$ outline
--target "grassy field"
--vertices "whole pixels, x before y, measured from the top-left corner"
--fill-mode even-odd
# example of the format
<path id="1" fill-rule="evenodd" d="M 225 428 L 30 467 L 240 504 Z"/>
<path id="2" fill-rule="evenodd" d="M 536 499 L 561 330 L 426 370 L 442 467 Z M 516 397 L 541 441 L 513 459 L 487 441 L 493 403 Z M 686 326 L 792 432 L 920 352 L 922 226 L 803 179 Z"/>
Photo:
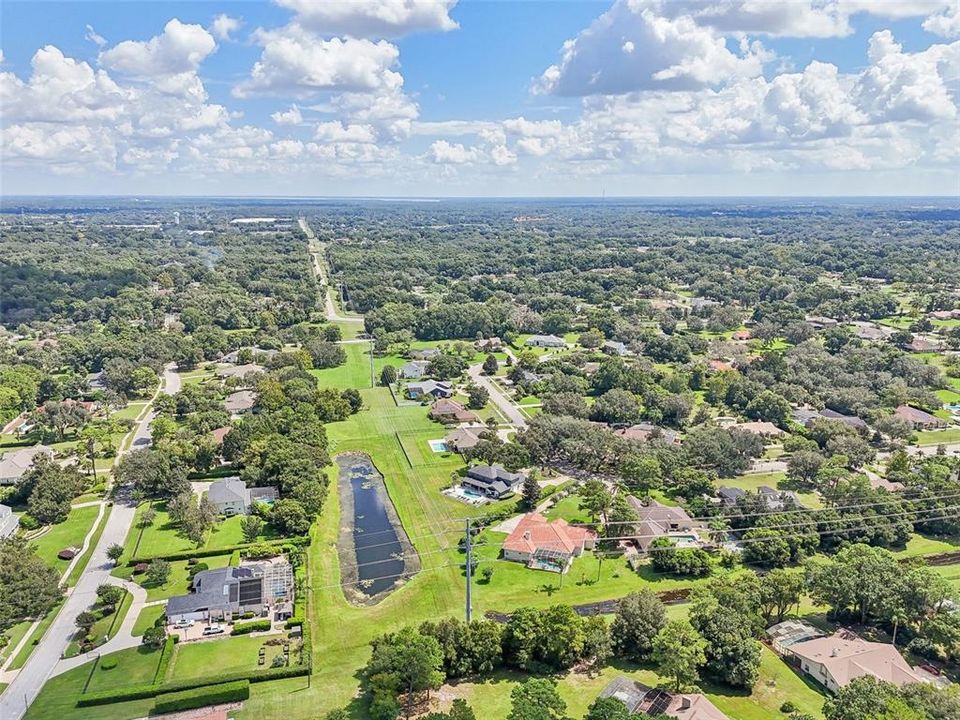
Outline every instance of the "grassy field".
<path id="1" fill-rule="evenodd" d="M 78 508 L 73 508 L 64 522 L 51 526 L 49 530 L 35 540 L 31 541 L 30 545 L 36 548 L 38 556 L 56 569 L 58 573 L 63 573 L 69 564 L 69 560 L 61 560 L 56 556 L 61 550 L 71 547 L 81 548 L 83 544 L 84 538 L 90 530 L 98 514 L 98 507 L 93 506 Z"/>
<path id="2" fill-rule="evenodd" d="M 957 551 L 960 546 L 960 538 L 957 538 L 953 541 L 927 537 L 917 534 L 913 534 L 907 544 L 905 548 L 895 553 L 898 557 L 915 557 L 933 554 Z"/>
<path id="3" fill-rule="evenodd" d="M 586 511 L 580 509 L 580 504 L 581 498 L 574 494 L 562 499 L 558 502 L 545 513 L 546 517 L 551 520 L 561 518 L 569 522 L 591 522 L 592 519 Z"/>
<path id="4" fill-rule="evenodd" d="M 188 538 L 182 535 L 177 527 L 171 520 L 164 503 L 153 503 L 153 508 L 156 514 L 153 524 L 146 528 L 139 528 L 139 519 L 151 504 L 145 502 L 137 510 L 137 515 L 125 545 L 130 556 L 149 556 L 190 551 L 198 547 Z M 245 542 L 241 527 L 242 517 L 236 516 L 220 521 L 208 535 L 201 549 L 217 549 L 230 547 Z M 271 526 L 264 524 L 264 530 L 257 540 L 273 539 L 277 537 Z"/>
<path id="5" fill-rule="evenodd" d="M 40 622 L 37 626 L 35 630 L 31 633 L 27 642 L 13 660 L 8 669 L 18 669 L 23 667 L 36 645 L 52 624 L 61 607 L 61 603 L 59 601 Z"/>
<path id="6" fill-rule="evenodd" d="M 161 585 L 153 585 L 147 582 L 144 575 L 133 575 L 133 568 L 125 566 L 118 567 L 112 574 L 138 583 L 147 589 L 148 601 L 166 599 L 176 595 L 186 594 L 189 590 L 188 560 L 170 562 L 171 570 L 168 581 Z M 230 554 L 206 557 L 201 560 L 211 568 L 225 567 L 229 562 Z"/>
<path id="7" fill-rule="evenodd" d="M 728 487 L 741 489 L 750 492 L 756 492 L 759 487 L 765 485 L 780 490 L 780 483 L 786 479 L 786 473 L 775 472 L 773 473 L 762 473 L 743 475 L 731 478 L 722 478 L 717 481 L 717 487 Z M 810 508 L 822 508 L 822 502 L 816 493 L 796 493 L 803 505 Z"/>
<path id="8" fill-rule="evenodd" d="M 243 636 L 223 638 L 206 642 L 196 642 L 177 645 L 173 662 L 171 680 L 189 679 L 211 674 L 254 669 L 260 667 L 269 668 L 273 658 L 282 652 L 282 647 L 278 645 L 265 645 L 266 640 L 283 637 L 282 635 L 273 635 L 269 637 L 257 637 Z M 266 647 L 266 664 L 258 667 L 258 652 L 261 647 Z M 291 657 L 295 655 L 291 644 Z"/>
<path id="9" fill-rule="evenodd" d="M 84 571 L 92 555 L 92 548 L 95 548 L 99 542 L 106 526 L 109 515 L 109 508 L 106 508 L 103 516 L 90 538 L 88 545 L 88 550 L 81 558 L 64 582 L 67 587 L 73 587 L 77 582 Z"/>
<path id="10" fill-rule="evenodd" d="M 31 621 L 23 621 L 12 626 L 3 632 L 3 636 L 7 638 L 7 642 L 0 651 L 0 665 L 4 661 L 13 650 L 28 631 L 31 625 Z"/>
<path id="11" fill-rule="evenodd" d="M 960 428 L 949 428 L 944 430 L 930 431 L 922 431 L 917 433 L 917 443 L 920 445 L 933 445 L 960 442 Z"/>
<path id="12" fill-rule="evenodd" d="M 151 683 L 156 673 L 161 655 L 160 651 L 142 647 L 138 647 L 120 651 L 106 656 L 117 661 L 117 667 L 110 669 L 105 669 L 98 665 L 90 677 L 88 692 L 95 692 L 108 689 Z M 85 668 L 89 671 L 89 665 Z"/>
<path id="13" fill-rule="evenodd" d="M 148 628 L 153 627 L 157 619 L 165 613 L 165 605 L 154 605 L 152 606 L 144 607 L 140 612 L 131 632 L 132 636 L 141 637 Z"/>

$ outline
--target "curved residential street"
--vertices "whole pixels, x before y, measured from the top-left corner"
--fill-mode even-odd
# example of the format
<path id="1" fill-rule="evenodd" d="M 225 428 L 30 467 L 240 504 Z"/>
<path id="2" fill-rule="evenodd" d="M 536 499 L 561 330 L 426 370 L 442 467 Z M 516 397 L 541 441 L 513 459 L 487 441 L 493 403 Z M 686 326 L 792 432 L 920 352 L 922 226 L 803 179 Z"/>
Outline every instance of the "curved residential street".
<path id="1" fill-rule="evenodd" d="M 109 513 L 103 533 L 75 587 L 69 593 L 54 621 L 30 656 L 23 668 L 9 679 L 9 685 L 0 696 L 0 719 L 5 720 L 20 720 L 47 680 L 58 673 L 92 659 L 86 656 L 65 661 L 61 659 L 76 631 L 75 617 L 95 602 L 97 586 L 106 583 L 127 585 L 109 575 L 115 564 L 105 554 L 112 544 L 123 544 L 134 519 L 135 505 L 128 493 L 122 489 L 114 494 L 112 507 L 102 502 L 104 510 Z M 154 417 L 153 404 L 160 393 L 173 394 L 180 389 L 180 379 L 172 364 L 164 368 L 162 384 L 136 420 L 136 424 L 119 449 L 115 463 L 130 450 L 150 446 L 150 424 Z M 117 636 L 109 642 L 116 644 L 107 651 L 135 645 L 130 630 L 146 600 L 146 593 L 140 596 L 135 592 L 135 604 L 130 609 Z M 87 536 L 86 544 L 96 530 L 96 524 Z"/>

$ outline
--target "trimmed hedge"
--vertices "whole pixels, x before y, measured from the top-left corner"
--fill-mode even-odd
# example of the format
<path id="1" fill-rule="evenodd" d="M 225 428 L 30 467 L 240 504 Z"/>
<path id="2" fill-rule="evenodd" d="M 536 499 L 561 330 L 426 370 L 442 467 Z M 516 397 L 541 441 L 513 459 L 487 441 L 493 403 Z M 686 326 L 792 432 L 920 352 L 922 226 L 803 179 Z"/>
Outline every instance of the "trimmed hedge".
<path id="1" fill-rule="evenodd" d="M 305 623 L 304 617 L 295 615 L 288 619 L 285 623 L 285 628 L 288 629 L 301 626 Z"/>
<path id="2" fill-rule="evenodd" d="M 249 698 L 249 680 L 243 680 L 189 690 L 170 694 L 156 701 L 153 712 L 157 714 L 189 710 L 208 706 L 240 701 Z"/>
<path id="3" fill-rule="evenodd" d="M 165 640 L 160 659 L 154 677 L 154 685 L 161 683 L 166 676 L 168 669 L 173 657 L 178 636 L 168 636 Z"/>
<path id="4" fill-rule="evenodd" d="M 257 632 L 267 631 L 271 629 L 272 625 L 270 619 L 261 619 L 252 621 L 234 624 L 231 635 L 242 635 Z"/>
<path id="5" fill-rule="evenodd" d="M 248 670 L 217 674 L 204 677 L 171 682 L 162 684 L 133 686 L 112 690 L 107 690 L 81 695 L 76 703 L 77 707 L 86 707 L 151 698 L 165 693 L 186 690 L 242 680 L 247 680 L 251 683 L 255 683 L 302 676 L 310 674 L 311 668 L 310 663 L 301 665 L 291 665 L 286 667 L 265 669 L 259 668 Z"/>
<path id="6" fill-rule="evenodd" d="M 310 544 L 310 536 L 295 536 L 293 537 L 264 541 L 259 543 L 247 543 L 213 549 L 198 549 L 187 551 L 150 556 L 143 556 L 131 557 L 126 564 L 132 566 L 143 563 L 148 563 L 156 559 L 161 559 L 169 561 L 176 561 L 223 555 L 229 555 L 236 551 L 247 549 L 256 545 L 283 545 L 287 544 L 300 547 L 304 547 Z"/>

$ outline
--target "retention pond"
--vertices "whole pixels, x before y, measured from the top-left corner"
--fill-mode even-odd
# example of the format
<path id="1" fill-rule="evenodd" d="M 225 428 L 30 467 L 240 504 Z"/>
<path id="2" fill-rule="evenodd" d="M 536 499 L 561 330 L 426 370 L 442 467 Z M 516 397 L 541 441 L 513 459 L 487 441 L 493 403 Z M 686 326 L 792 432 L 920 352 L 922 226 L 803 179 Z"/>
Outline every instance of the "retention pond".
<path id="1" fill-rule="evenodd" d="M 418 556 L 402 526 L 392 501 L 387 492 L 382 474 L 377 470 L 369 456 L 359 453 L 347 453 L 336 456 L 339 472 L 338 489 L 341 507 L 341 526 L 338 550 L 345 596 L 353 603 L 367 605 L 376 603 L 419 571 L 420 564 Z"/>

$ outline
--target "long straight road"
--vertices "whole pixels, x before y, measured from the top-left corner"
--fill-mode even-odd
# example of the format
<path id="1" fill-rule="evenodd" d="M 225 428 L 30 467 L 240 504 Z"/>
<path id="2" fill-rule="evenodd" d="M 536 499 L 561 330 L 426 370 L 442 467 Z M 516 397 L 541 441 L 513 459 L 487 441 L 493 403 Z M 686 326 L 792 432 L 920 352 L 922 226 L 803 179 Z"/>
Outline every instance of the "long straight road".
<path id="1" fill-rule="evenodd" d="M 477 364 L 468 368 L 468 374 L 474 382 L 488 390 L 490 398 L 517 429 L 525 429 L 527 425 L 527 420 L 522 411 L 514 404 L 491 378 L 482 373 L 482 364 Z"/>
<path id="2" fill-rule="evenodd" d="M 339 314 L 333 296 L 333 288 L 326 267 L 324 259 L 324 246 L 318 240 L 304 217 L 300 217 L 298 221 L 301 228 L 308 238 L 308 249 L 312 258 L 314 272 L 323 284 L 325 288 L 325 315 L 327 319 L 333 322 L 362 324 L 365 320 L 361 317 L 348 317 Z"/>
<path id="3" fill-rule="evenodd" d="M 105 553 L 112 544 L 123 544 L 133 523 L 136 506 L 128 494 L 122 490 L 115 494 L 103 532 L 80 579 L 61 607 L 54 621 L 23 667 L 0 696 L 0 720 L 20 720 L 45 683 L 55 672 L 56 668 L 76 631 L 75 618 L 94 603 L 97 586 L 111 581 L 110 573 L 114 566 Z M 154 417 L 153 404 L 159 393 L 173 394 L 180 388 L 180 379 L 172 365 L 165 367 L 161 386 L 137 419 L 132 433 L 119 449 L 115 462 L 130 450 L 150 446 L 150 424 Z"/>

